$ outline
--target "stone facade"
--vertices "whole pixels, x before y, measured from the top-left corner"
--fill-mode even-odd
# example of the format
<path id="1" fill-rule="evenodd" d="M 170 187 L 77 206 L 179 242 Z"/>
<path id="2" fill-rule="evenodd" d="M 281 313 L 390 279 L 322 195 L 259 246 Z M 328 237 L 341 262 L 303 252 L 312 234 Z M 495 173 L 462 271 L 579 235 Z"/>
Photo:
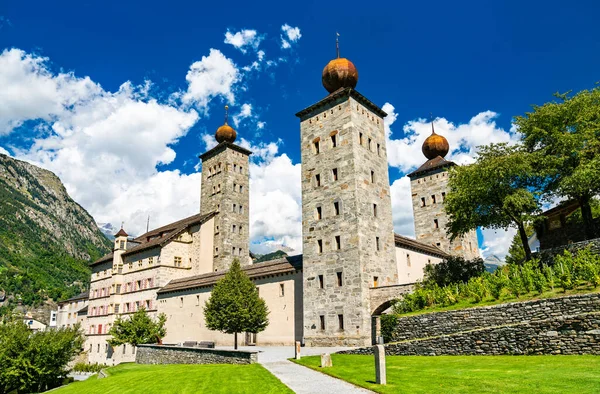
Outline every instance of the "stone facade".
<path id="1" fill-rule="evenodd" d="M 447 165 L 427 171 L 417 171 L 409 175 L 411 180 L 411 189 L 413 206 L 416 240 L 429 245 L 434 245 L 450 255 L 457 255 L 469 260 L 479 256 L 477 233 L 473 230 L 451 242 L 446 232 L 448 217 L 444 210 L 444 201 L 448 187 L 448 167 L 455 164 L 447 161 Z"/>
<path id="2" fill-rule="evenodd" d="M 516 302 L 490 306 L 469 308 L 460 310 L 430 313 L 399 318 L 392 336 L 391 342 L 403 341 L 407 340 L 453 334 L 459 332 L 506 325 L 543 321 L 561 316 L 571 316 L 595 312 L 600 312 L 600 293 L 578 295 L 521 302 Z"/>
<path id="3" fill-rule="evenodd" d="M 371 321 L 369 299 L 369 287 L 394 284 L 398 281 L 395 253 L 387 159 L 383 121 L 384 112 L 352 89 L 346 89 L 297 114 L 301 120 L 303 248 L 304 294 L 304 338 L 307 346 L 348 345 L 363 345 L 371 343 Z"/>
<path id="4" fill-rule="evenodd" d="M 153 345 L 139 345 L 137 351 L 135 362 L 139 364 L 252 364 L 257 362 L 257 356 L 258 352 L 238 350 L 222 350 L 191 347 Z"/>
<path id="5" fill-rule="evenodd" d="M 202 160 L 201 204 L 200 209 L 201 214 L 217 212 L 215 219 L 214 246 L 214 263 L 213 272 L 228 269 L 234 258 L 238 258 L 242 265 L 250 264 L 249 253 L 249 156 L 251 152 L 232 143 L 223 142 L 200 156 Z"/>

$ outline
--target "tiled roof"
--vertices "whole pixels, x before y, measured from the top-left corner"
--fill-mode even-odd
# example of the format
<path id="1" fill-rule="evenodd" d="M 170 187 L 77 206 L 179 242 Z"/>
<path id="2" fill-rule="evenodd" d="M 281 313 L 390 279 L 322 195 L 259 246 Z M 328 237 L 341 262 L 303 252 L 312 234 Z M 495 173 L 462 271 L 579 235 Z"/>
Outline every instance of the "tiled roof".
<path id="1" fill-rule="evenodd" d="M 202 160 L 205 160 L 228 148 L 232 149 L 239 152 L 247 155 L 251 155 L 252 153 L 251 151 L 233 143 L 225 141 L 223 141 L 213 148 L 202 154 L 198 157 Z"/>
<path id="2" fill-rule="evenodd" d="M 87 305 L 78 311 L 77 310 L 77 314 L 87 314 L 89 305 Z"/>
<path id="3" fill-rule="evenodd" d="M 340 88 L 327 96 L 318 102 L 296 113 L 296 116 L 302 119 L 317 109 L 329 103 L 344 97 L 352 97 L 367 108 L 383 118 L 388 114 L 357 91 L 351 88 Z"/>
<path id="4" fill-rule="evenodd" d="M 446 160 L 440 156 L 438 156 L 429 160 L 422 165 L 416 170 L 407 176 L 411 178 L 422 173 L 428 172 L 433 170 L 447 166 L 451 166 L 456 165 L 454 162 Z"/>
<path id="5" fill-rule="evenodd" d="M 242 267 L 242 270 L 252 279 L 256 279 L 267 276 L 281 274 L 292 273 L 302 269 L 302 254 L 295 256 L 287 256 L 283 258 Z M 218 281 L 225 276 L 226 271 L 220 271 L 179 279 L 172 280 L 168 284 L 158 291 L 159 294 L 195 288 L 200 288 L 214 285 Z"/>
<path id="6" fill-rule="evenodd" d="M 429 245 L 418 241 L 411 238 L 405 237 L 394 233 L 395 243 L 396 246 L 420 252 L 426 254 L 441 258 L 445 258 L 450 256 L 448 254 L 437 247 L 433 245 Z"/>
<path id="7" fill-rule="evenodd" d="M 128 236 L 128 235 L 123 229 L 122 227 L 114 236 L 116 237 L 123 236 Z"/>
<path id="8" fill-rule="evenodd" d="M 574 200 L 561 201 L 558 206 L 556 206 L 548 210 L 543 212 L 542 215 L 546 217 L 551 217 L 560 214 L 568 215 L 573 212 L 579 208 L 579 203 Z"/>
<path id="9" fill-rule="evenodd" d="M 160 246 L 162 246 L 167 243 L 182 232 L 191 226 L 204 223 L 211 218 L 216 215 L 216 212 L 212 212 L 204 215 L 198 214 L 158 228 L 141 235 L 132 241 L 139 244 L 130 249 L 127 249 L 123 254 L 123 256 L 134 254 L 141 251 Z M 112 259 L 114 253 L 111 253 L 90 264 L 92 266 Z M 157 237 L 156 238 L 148 240 L 153 237 Z"/>
<path id="10" fill-rule="evenodd" d="M 58 302 L 59 305 L 83 299 L 88 299 L 89 297 L 89 292 L 87 291 L 79 294 L 63 301 Z"/>

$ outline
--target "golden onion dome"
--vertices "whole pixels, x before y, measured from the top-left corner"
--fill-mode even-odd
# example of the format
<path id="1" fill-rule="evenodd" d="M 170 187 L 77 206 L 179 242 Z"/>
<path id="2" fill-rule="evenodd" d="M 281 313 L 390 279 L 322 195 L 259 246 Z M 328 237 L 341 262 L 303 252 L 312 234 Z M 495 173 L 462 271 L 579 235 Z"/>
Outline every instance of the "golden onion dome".
<path id="1" fill-rule="evenodd" d="M 325 67 L 322 74 L 322 81 L 323 85 L 328 92 L 332 93 L 341 88 L 355 88 L 358 80 L 358 71 L 352 62 L 345 58 L 339 58 L 331 60 Z"/>
<path id="2" fill-rule="evenodd" d="M 226 142 L 233 143 L 237 136 L 236 132 L 232 127 L 227 124 L 228 116 L 228 107 L 226 104 L 225 109 L 226 111 L 224 124 L 218 128 L 215 134 L 215 138 L 218 143 Z"/>
<path id="3" fill-rule="evenodd" d="M 438 156 L 445 157 L 449 151 L 449 144 L 446 138 L 442 136 L 435 133 L 432 122 L 432 133 L 424 142 L 422 146 L 422 151 L 426 158 L 430 160 Z"/>

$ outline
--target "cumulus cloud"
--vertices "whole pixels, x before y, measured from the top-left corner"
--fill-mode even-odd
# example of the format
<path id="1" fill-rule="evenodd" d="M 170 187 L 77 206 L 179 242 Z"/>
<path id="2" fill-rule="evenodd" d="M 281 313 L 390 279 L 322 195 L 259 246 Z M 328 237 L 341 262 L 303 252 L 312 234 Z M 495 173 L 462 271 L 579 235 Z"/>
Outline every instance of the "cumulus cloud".
<path id="1" fill-rule="evenodd" d="M 299 27 L 293 27 L 287 24 L 280 26 L 283 33 L 281 36 L 281 49 L 288 49 L 302 37 Z"/>
<path id="2" fill-rule="evenodd" d="M 10 154 L 7 150 L 0 146 L 0 154 L 4 154 L 5 155 L 10 156 Z"/>
<path id="3" fill-rule="evenodd" d="M 224 42 L 232 45 L 243 53 L 247 53 L 247 46 L 255 51 L 258 50 L 260 43 L 264 38 L 255 31 L 257 30 L 245 29 L 237 32 L 232 33 L 228 30 L 225 34 L 225 38 Z M 259 51 L 263 53 L 262 56 L 264 56 L 264 51 Z M 261 58 L 261 55 L 258 56 Z"/>
<path id="4" fill-rule="evenodd" d="M 186 77 L 188 84 L 188 88 L 182 97 L 183 102 L 187 104 L 193 104 L 200 110 L 205 112 L 208 104 L 215 97 L 220 96 L 230 103 L 235 103 L 235 84 L 241 81 L 241 73 L 233 61 L 225 56 L 218 49 L 211 49 L 208 56 L 203 56 L 201 60 L 195 62 L 191 65 Z"/>
<path id="5" fill-rule="evenodd" d="M 477 154 L 477 147 L 491 143 L 505 142 L 511 144 L 517 143 L 519 136 L 514 126 L 508 131 L 497 126 L 495 120 L 499 115 L 492 111 L 485 111 L 473 116 L 466 124 L 455 124 L 444 118 L 436 118 L 433 122 L 436 133 L 446 137 L 450 146 L 450 151 L 446 158 L 462 165 L 474 162 Z M 421 148 L 424 141 L 431 133 L 431 120 L 419 119 L 410 121 L 403 126 L 402 135 L 397 138 L 392 129 L 397 117 L 394 106 L 386 102 L 382 108 L 389 115 L 384 120 L 384 125 L 387 142 L 388 162 L 390 166 L 395 167 L 405 174 L 415 169 L 427 160 L 422 153 Z M 405 176 L 392 183 L 391 190 L 395 231 L 403 235 L 414 236 L 414 229 L 409 178 Z M 494 230 L 483 229 L 482 251 L 485 257 L 494 254 L 503 258 L 510 245 L 514 231 Z"/>
<path id="6" fill-rule="evenodd" d="M 238 127 L 243 120 L 246 119 L 250 118 L 254 118 L 253 110 L 252 105 L 248 103 L 244 103 L 241 107 L 239 112 L 234 115 L 233 117 L 233 121 L 235 126 Z"/>

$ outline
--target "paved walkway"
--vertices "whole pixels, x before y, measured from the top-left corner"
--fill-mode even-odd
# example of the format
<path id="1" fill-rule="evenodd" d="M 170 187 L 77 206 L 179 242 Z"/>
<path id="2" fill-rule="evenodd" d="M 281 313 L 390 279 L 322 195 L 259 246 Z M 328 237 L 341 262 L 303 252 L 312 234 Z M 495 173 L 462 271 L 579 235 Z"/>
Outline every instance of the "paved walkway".
<path id="1" fill-rule="evenodd" d="M 288 361 L 288 359 L 294 357 L 294 348 L 291 346 L 287 347 L 240 347 L 240 349 L 259 351 L 258 358 L 258 362 L 273 374 L 292 390 L 298 394 L 317 394 L 321 393 L 334 394 L 359 394 L 372 393 L 371 391 L 355 386 L 351 384 L 305 367 Z M 339 347 L 333 348 L 310 348 L 304 347 L 301 350 L 303 356 L 314 355 L 319 355 L 323 353 L 334 353 L 341 350 L 348 349 Z"/>

